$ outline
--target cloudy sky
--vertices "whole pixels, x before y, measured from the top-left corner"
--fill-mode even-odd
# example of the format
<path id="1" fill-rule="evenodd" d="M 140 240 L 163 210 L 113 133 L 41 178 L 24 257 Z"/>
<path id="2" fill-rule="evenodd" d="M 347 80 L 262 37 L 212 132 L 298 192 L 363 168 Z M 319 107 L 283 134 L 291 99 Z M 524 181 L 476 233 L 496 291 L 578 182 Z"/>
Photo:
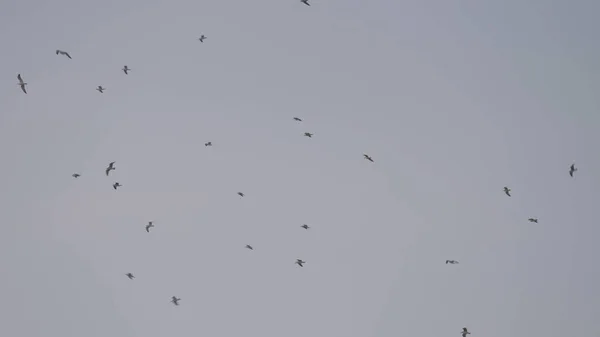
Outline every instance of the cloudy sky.
<path id="1" fill-rule="evenodd" d="M 600 132 L 599 1 L 313 0 L 310 8 L 297 0 L 49 1 L 4 1 L 0 7 L 0 153 L 1 159 L 0 336 L 89 337 L 237 336 L 274 337 L 458 337 L 463 326 L 469 327 L 473 337 L 532 337 L 597 336 L 600 331 L 600 285 L 597 209 L 600 196 Z M 15 83 L 18 72 L 28 84 L 26 96 Z M 103 169 L 113 160 L 117 168 L 106 178 Z M 574 161 L 580 169 L 572 179 L 568 168 Z M 182 298 L 179 308 L 168 303 L 172 295 Z M 55 55 L 56 48 L 70 52 L 73 59 Z M 156 224 L 151 234 L 143 229 L 149 220 Z M 513 189 L 511 199 L 502 192 L 504 185 Z M 293 263 L 298 257 L 307 262 L 303 269 Z M 459 265 L 445 265 L 445 259 L 458 259 Z M 376 163 L 363 160 L 362 153 L 369 153 Z M 133 70 L 127 76 L 120 69 L 126 64 Z M 110 186 L 117 181 L 123 185 L 117 192 Z M 99 84 L 106 88 L 104 95 L 94 90 Z M 537 216 L 538 225 L 526 220 Z"/>

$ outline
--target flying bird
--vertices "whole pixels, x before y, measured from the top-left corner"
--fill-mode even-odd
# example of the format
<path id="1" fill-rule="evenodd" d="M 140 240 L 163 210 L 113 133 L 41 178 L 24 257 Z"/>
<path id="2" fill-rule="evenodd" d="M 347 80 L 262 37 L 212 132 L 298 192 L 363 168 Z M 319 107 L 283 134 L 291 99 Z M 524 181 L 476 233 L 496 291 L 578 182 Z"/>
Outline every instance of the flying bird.
<path id="1" fill-rule="evenodd" d="M 153 223 L 154 222 L 150 221 L 149 222 L 145 227 L 145 228 L 148 233 L 150 232 L 150 228 L 154 227 Z"/>
<path id="2" fill-rule="evenodd" d="M 575 164 L 573 164 L 570 166 L 570 170 L 569 173 L 572 178 L 574 174 L 574 172 L 575 172 L 579 169 L 575 168 Z"/>
<path id="3" fill-rule="evenodd" d="M 455 260 L 446 260 L 446 264 L 458 264 L 459 262 Z"/>
<path id="4" fill-rule="evenodd" d="M 201 35 L 201 37 L 199 39 L 200 42 L 205 42 L 203 41 L 207 38 L 206 37 L 205 35 Z"/>
<path id="5" fill-rule="evenodd" d="M 129 279 L 133 279 L 136 277 L 131 273 L 127 273 L 126 275 Z"/>
<path id="6" fill-rule="evenodd" d="M 19 85 L 24 93 L 27 94 L 27 92 L 25 88 L 25 87 L 27 84 L 28 83 L 24 82 L 20 74 L 19 73 L 17 77 L 19 81 L 20 82 L 16 85 Z"/>
<path id="7" fill-rule="evenodd" d="M 244 193 L 240 192 L 237 193 L 237 194 L 242 197 L 244 197 Z"/>
<path id="8" fill-rule="evenodd" d="M 308 0 L 302 0 L 300 1 L 308 6 L 310 6 L 310 3 L 309 5 Z"/>
<path id="9" fill-rule="evenodd" d="M 72 58 L 69 54 L 69 53 L 64 51 L 58 50 L 56 50 L 56 55 L 63 55 L 67 56 L 69 59 L 73 59 Z"/>
<path id="10" fill-rule="evenodd" d="M 529 218 L 528 221 L 534 223 L 538 223 L 538 219 L 536 218 Z"/>
<path id="11" fill-rule="evenodd" d="M 312 137 L 314 134 L 306 132 L 305 131 L 304 136 L 311 138 L 312 138 Z"/>
<path id="12" fill-rule="evenodd" d="M 107 176 L 108 176 L 110 171 L 117 169 L 114 166 L 115 162 L 111 162 L 108 167 L 107 167 L 105 171 Z"/>
<path id="13" fill-rule="evenodd" d="M 244 247 L 250 250 L 253 250 L 253 247 L 250 245 L 247 245 Z"/>
<path id="14" fill-rule="evenodd" d="M 507 187 L 504 187 L 504 191 L 507 196 L 511 197 L 511 194 L 510 193 L 511 191 L 512 190 Z"/>
<path id="15" fill-rule="evenodd" d="M 303 264 L 307 262 L 300 259 L 297 259 L 295 263 L 296 264 L 297 264 L 301 267 L 303 267 Z"/>
<path id="16" fill-rule="evenodd" d="M 307 230 L 310 228 L 307 224 L 303 224 L 301 227 Z"/>
<path id="17" fill-rule="evenodd" d="M 171 301 L 174 305 L 178 306 L 179 304 L 179 302 L 181 299 L 174 296 L 173 295 Z"/>
<path id="18" fill-rule="evenodd" d="M 296 117 L 292 118 L 296 121 L 300 122 L 304 121 L 300 118 Z"/>
<path id="19" fill-rule="evenodd" d="M 363 155 L 365 159 L 371 161 L 369 162 L 374 162 L 372 158 L 368 155 L 367 154 L 363 154 Z"/>
<path id="20" fill-rule="evenodd" d="M 76 178 L 80 177 L 80 174 L 76 173 L 75 173 L 71 175 L 73 176 L 72 177 Z"/>
<path id="21" fill-rule="evenodd" d="M 123 186 L 118 182 L 117 182 L 113 184 L 113 188 L 116 190 L 118 189 L 116 188 Z"/>
<path id="22" fill-rule="evenodd" d="M 212 146 L 212 142 L 210 141 L 204 144 L 206 146 Z"/>
<path id="23" fill-rule="evenodd" d="M 103 86 L 98 86 L 96 90 L 100 92 L 100 93 L 104 93 L 103 92 L 106 88 L 101 87 Z"/>
<path id="24" fill-rule="evenodd" d="M 128 72 L 129 71 L 132 69 L 128 68 L 128 67 L 126 64 L 123 69 L 122 69 L 127 76 Z"/>
<path id="25" fill-rule="evenodd" d="M 467 329 L 468 328 L 464 327 L 461 334 L 462 334 L 462 337 L 466 337 L 467 334 L 471 334 L 470 333 Z"/>

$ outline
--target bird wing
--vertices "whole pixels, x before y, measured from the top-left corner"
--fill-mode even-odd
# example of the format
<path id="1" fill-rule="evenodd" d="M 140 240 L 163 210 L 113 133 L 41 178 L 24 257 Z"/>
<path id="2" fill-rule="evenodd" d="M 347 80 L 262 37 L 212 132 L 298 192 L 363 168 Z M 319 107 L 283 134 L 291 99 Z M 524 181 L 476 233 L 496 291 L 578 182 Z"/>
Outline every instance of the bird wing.
<path id="1" fill-rule="evenodd" d="M 466 337 L 467 333 L 466 335 L 466 332 L 463 332 L 462 335 L 462 337 Z"/>
<path id="2" fill-rule="evenodd" d="M 20 74 L 19 73 L 17 77 L 20 83 L 24 83 L 23 82 L 22 78 Z"/>
<path id="3" fill-rule="evenodd" d="M 108 169 L 105 170 L 107 177 L 109 174 L 110 170 L 110 166 L 106 168 Z"/>
<path id="4" fill-rule="evenodd" d="M 22 84 L 21 83 L 21 88 L 24 93 L 27 94 L 27 92 L 24 85 Z"/>
<path id="5" fill-rule="evenodd" d="M 68 54 L 70 53 L 65 52 L 64 54 L 70 59 L 72 59 L 72 57 Z"/>

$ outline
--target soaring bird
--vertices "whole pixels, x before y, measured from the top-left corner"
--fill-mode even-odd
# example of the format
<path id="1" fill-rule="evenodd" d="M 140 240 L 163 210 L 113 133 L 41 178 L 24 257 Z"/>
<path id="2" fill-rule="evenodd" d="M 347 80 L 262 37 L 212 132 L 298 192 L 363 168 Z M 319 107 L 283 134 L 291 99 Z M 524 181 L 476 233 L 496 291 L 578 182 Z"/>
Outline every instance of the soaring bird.
<path id="1" fill-rule="evenodd" d="M 302 0 L 300 1 L 308 6 L 310 6 L 310 3 L 309 5 L 308 0 Z"/>
<path id="2" fill-rule="evenodd" d="M 76 178 L 80 177 L 80 174 L 76 173 L 75 173 L 71 175 L 73 176 L 72 177 Z"/>
<path id="3" fill-rule="evenodd" d="M 244 247 L 250 250 L 253 250 L 253 247 L 250 245 L 247 245 Z"/>
<path id="4" fill-rule="evenodd" d="M 104 93 L 103 92 L 106 88 L 101 87 L 103 86 L 98 86 L 96 90 L 100 92 L 100 93 Z"/>
<path id="5" fill-rule="evenodd" d="M 16 85 L 19 85 L 24 93 L 27 94 L 27 92 L 25 88 L 25 87 L 27 84 L 28 83 L 24 82 L 20 74 L 18 74 L 17 78 L 19 81 L 20 82 Z"/>
<path id="6" fill-rule="evenodd" d="M 150 228 L 153 228 L 154 226 L 152 221 L 148 221 L 150 222 L 145 226 L 145 228 L 148 233 L 150 232 Z"/>
<path id="7" fill-rule="evenodd" d="M 307 262 L 300 259 L 297 259 L 295 263 L 296 264 L 297 264 L 301 267 L 303 267 L 303 264 Z"/>
<path id="8" fill-rule="evenodd" d="M 240 192 L 237 193 L 237 194 L 242 197 L 244 197 L 244 193 Z"/>
<path id="9" fill-rule="evenodd" d="M 372 158 L 368 155 L 367 154 L 363 154 L 363 155 L 365 159 L 371 161 L 369 162 L 374 162 Z"/>
<path id="10" fill-rule="evenodd" d="M 115 162 L 111 162 L 107 168 L 106 168 L 105 172 L 108 177 L 110 171 L 117 169 L 114 166 Z"/>
<path id="11" fill-rule="evenodd" d="M 314 134 L 307 132 L 306 133 L 305 131 L 304 136 L 311 138 L 312 138 L 312 137 Z"/>
<path id="12" fill-rule="evenodd" d="M 455 260 L 446 260 L 446 264 L 458 264 L 459 262 Z"/>
<path id="13" fill-rule="evenodd" d="M 512 190 L 507 187 L 504 187 L 504 191 L 507 196 L 511 197 L 511 194 L 510 193 L 511 191 Z"/>
<path id="14" fill-rule="evenodd" d="M 212 146 L 212 142 L 210 141 L 204 144 L 206 146 Z"/>
<path id="15" fill-rule="evenodd" d="M 301 227 L 307 230 L 310 228 L 307 224 L 303 224 Z"/>
<path id="16" fill-rule="evenodd" d="M 115 182 L 113 185 L 113 187 L 116 191 L 117 189 L 117 188 L 122 186 L 119 182 Z"/>
<path id="17" fill-rule="evenodd" d="M 136 277 L 131 273 L 127 273 L 126 275 L 129 279 L 133 279 Z"/>
<path id="18" fill-rule="evenodd" d="M 174 296 L 173 295 L 171 301 L 174 305 L 178 306 L 179 304 L 179 302 L 181 299 Z"/>
<path id="19" fill-rule="evenodd" d="M 205 35 L 201 35 L 201 37 L 199 39 L 200 42 L 205 42 L 203 41 L 207 38 L 206 37 Z"/>
<path id="20" fill-rule="evenodd" d="M 579 169 L 575 168 L 575 164 L 573 164 L 570 166 L 570 170 L 569 173 L 572 178 L 574 174 L 574 172 L 575 172 Z"/>
<path id="21" fill-rule="evenodd" d="M 128 68 L 128 67 L 126 64 L 123 69 L 122 69 L 127 76 L 128 72 L 129 71 L 132 69 Z"/>
<path id="22" fill-rule="evenodd" d="M 302 119 L 297 117 L 292 118 L 296 121 L 301 122 L 302 122 Z"/>
<path id="23" fill-rule="evenodd" d="M 467 334 L 471 334 L 470 333 L 467 329 L 468 328 L 464 327 L 461 334 L 462 334 L 462 337 L 466 337 Z"/>
<path id="24" fill-rule="evenodd" d="M 534 223 L 538 223 L 538 219 L 536 218 L 529 218 L 528 221 Z"/>
<path id="25" fill-rule="evenodd" d="M 60 50 L 56 50 L 56 55 L 64 55 L 68 57 L 69 59 L 73 59 L 72 58 L 69 54 L 70 53 Z"/>

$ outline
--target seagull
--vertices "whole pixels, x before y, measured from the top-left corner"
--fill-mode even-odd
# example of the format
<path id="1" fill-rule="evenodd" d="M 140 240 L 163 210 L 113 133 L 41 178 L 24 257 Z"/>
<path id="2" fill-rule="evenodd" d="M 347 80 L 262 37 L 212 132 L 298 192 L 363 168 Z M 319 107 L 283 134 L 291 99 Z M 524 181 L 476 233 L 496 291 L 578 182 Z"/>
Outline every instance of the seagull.
<path id="1" fill-rule="evenodd" d="M 250 245 L 247 245 L 244 247 L 250 250 L 253 250 L 253 247 Z"/>
<path id="2" fill-rule="evenodd" d="M 367 154 L 363 154 L 363 155 L 365 159 L 371 161 L 369 162 L 374 162 L 372 158 L 368 155 Z"/>
<path id="3" fill-rule="evenodd" d="M 72 177 L 76 178 L 80 177 L 80 174 L 76 173 L 75 173 L 71 175 L 73 176 Z"/>
<path id="4" fill-rule="evenodd" d="M 133 279 L 136 277 L 131 273 L 127 273 L 126 275 L 129 279 Z"/>
<path id="5" fill-rule="evenodd" d="M 462 337 L 466 337 L 467 334 L 471 334 L 470 333 L 465 326 L 462 331 Z"/>
<path id="6" fill-rule="evenodd" d="M 24 82 L 20 74 L 19 73 L 17 77 L 19 81 L 18 85 L 21 87 L 21 88 L 24 93 L 27 94 L 25 87 L 27 84 L 28 83 Z"/>
<path id="7" fill-rule="evenodd" d="M 458 264 L 459 262 L 455 260 L 446 260 L 446 264 Z"/>
<path id="8" fill-rule="evenodd" d="M 297 117 L 292 118 L 296 121 L 301 122 L 302 122 L 302 119 Z"/>
<path id="9" fill-rule="evenodd" d="M 510 193 L 511 191 L 512 190 L 507 187 L 504 187 L 504 191 L 507 196 L 511 197 L 511 194 Z"/>
<path id="10" fill-rule="evenodd" d="M 97 87 L 99 88 L 95 89 L 101 93 L 103 93 L 103 92 L 106 88 L 101 87 L 103 86 L 99 86 Z"/>
<path id="11" fill-rule="evenodd" d="M 174 296 L 172 296 L 172 300 L 171 301 L 174 305 L 178 306 L 180 304 L 178 303 L 181 299 Z"/>
<path id="12" fill-rule="evenodd" d="M 569 173 L 572 178 L 574 173 L 575 172 L 579 169 L 575 168 L 575 164 L 573 164 L 570 166 L 570 170 Z"/>
<path id="13" fill-rule="evenodd" d="M 242 197 L 244 197 L 244 193 L 240 192 L 237 193 L 237 194 Z"/>
<path id="14" fill-rule="evenodd" d="M 203 42 L 206 38 L 206 36 L 205 35 L 201 35 L 201 37 L 199 39 L 200 42 Z"/>
<path id="15" fill-rule="evenodd" d="M 304 136 L 311 138 L 313 135 L 314 134 L 306 132 L 305 131 Z"/>
<path id="16" fill-rule="evenodd" d="M 128 67 L 126 64 L 123 69 L 122 69 L 127 76 L 128 72 L 129 71 L 132 69 L 128 68 Z"/>
<path id="17" fill-rule="evenodd" d="M 300 259 L 297 259 L 295 263 L 299 265 L 301 267 L 303 267 L 303 264 L 307 262 Z"/>
<path id="18" fill-rule="evenodd" d="M 300 1 L 308 6 L 310 6 L 310 3 L 309 5 L 308 0 L 302 0 Z"/>
<path id="19" fill-rule="evenodd" d="M 108 167 L 107 167 L 105 171 L 107 176 L 108 176 L 110 171 L 117 169 L 114 166 L 115 162 L 111 162 Z"/>
<path id="20" fill-rule="evenodd" d="M 534 223 L 538 223 L 538 219 L 536 218 L 529 218 L 528 221 Z"/>
<path id="21" fill-rule="evenodd" d="M 145 228 L 148 233 L 150 232 L 150 228 L 154 227 L 153 222 L 151 221 L 149 221 L 148 225 L 145 226 Z"/>
<path id="22" fill-rule="evenodd" d="M 310 228 L 307 224 L 303 224 L 301 227 L 307 230 Z"/>
<path id="23" fill-rule="evenodd" d="M 113 184 L 113 187 L 116 191 L 118 187 L 123 186 L 118 182 L 117 182 Z"/>
<path id="24" fill-rule="evenodd" d="M 59 54 L 67 56 L 70 59 L 72 59 L 68 52 L 63 51 L 59 50 L 56 50 L 56 55 L 60 55 Z"/>
<path id="25" fill-rule="evenodd" d="M 210 142 L 208 142 L 203 145 L 208 146 L 212 146 L 212 142 L 208 141 Z"/>

